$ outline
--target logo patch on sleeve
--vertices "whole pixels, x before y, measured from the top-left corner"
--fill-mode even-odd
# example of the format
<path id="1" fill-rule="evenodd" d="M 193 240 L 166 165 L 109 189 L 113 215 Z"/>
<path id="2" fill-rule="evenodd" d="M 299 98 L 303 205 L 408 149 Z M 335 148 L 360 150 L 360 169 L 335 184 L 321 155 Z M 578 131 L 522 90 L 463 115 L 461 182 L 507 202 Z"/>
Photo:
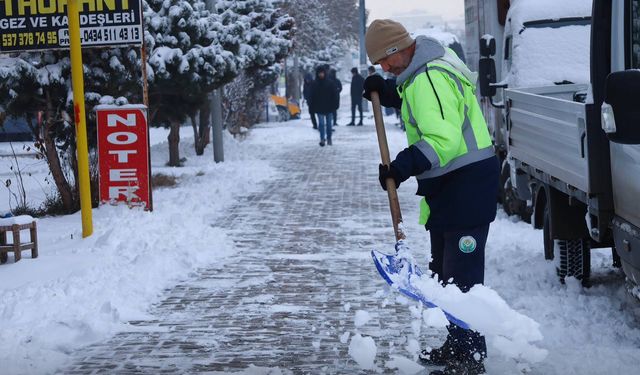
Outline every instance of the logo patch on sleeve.
<path id="1" fill-rule="evenodd" d="M 476 248 L 477 244 L 475 238 L 471 236 L 465 236 L 459 239 L 459 249 L 464 253 L 469 253 L 473 252 Z"/>

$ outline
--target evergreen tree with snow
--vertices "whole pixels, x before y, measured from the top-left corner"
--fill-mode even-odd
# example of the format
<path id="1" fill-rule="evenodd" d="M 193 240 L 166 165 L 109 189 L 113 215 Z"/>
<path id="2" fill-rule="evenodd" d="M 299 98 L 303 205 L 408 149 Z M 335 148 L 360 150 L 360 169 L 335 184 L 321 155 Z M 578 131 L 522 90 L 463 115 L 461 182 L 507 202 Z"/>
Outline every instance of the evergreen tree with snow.
<path id="1" fill-rule="evenodd" d="M 240 47 L 243 55 L 243 72 L 238 78 L 225 87 L 224 98 L 224 105 L 226 122 L 230 124 L 230 132 L 238 132 L 241 127 L 249 127 L 257 122 L 262 110 L 262 104 L 267 95 L 266 88 L 278 79 L 280 72 L 280 67 L 278 63 L 288 54 L 292 44 L 294 21 L 288 14 L 284 14 L 280 8 L 281 2 L 269 0 L 250 0 L 230 1 L 226 0 L 216 3 L 217 8 L 225 23 L 239 23 L 245 25 L 246 32 Z"/>
<path id="2" fill-rule="evenodd" d="M 300 100 L 300 94 L 301 72 L 314 70 L 316 66 L 326 64 L 335 66 L 339 58 L 343 57 L 346 53 L 357 42 L 359 17 L 356 1 L 348 0 L 285 0 L 284 9 L 296 20 L 295 35 L 293 41 L 292 57 L 288 76 L 287 94 Z"/>
<path id="3" fill-rule="evenodd" d="M 146 27 L 145 39 L 149 54 L 148 60 L 150 81 L 149 92 L 151 122 L 169 127 L 169 166 L 177 166 L 181 164 L 179 153 L 179 127 L 189 116 L 193 116 L 207 99 L 207 94 L 230 81 L 237 76 L 242 58 L 240 46 L 244 31 L 242 25 L 224 24 L 218 14 L 209 12 L 201 0 L 148 0 L 144 11 Z"/>

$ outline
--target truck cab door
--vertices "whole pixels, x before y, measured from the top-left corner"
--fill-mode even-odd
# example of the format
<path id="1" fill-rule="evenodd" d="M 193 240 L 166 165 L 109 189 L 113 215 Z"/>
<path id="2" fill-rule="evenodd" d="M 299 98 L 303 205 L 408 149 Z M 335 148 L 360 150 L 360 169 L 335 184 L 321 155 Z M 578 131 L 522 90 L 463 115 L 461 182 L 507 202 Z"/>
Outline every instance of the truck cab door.
<path id="1" fill-rule="evenodd" d="M 604 100 L 612 106 L 618 135 L 606 129 L 609 133 L 613 195 L 615 211 L 616 215 L 636 226 L 640 226 L 640 168 L 640 142 L 634 134 L 640 134 L 640 116 L 628 105 L 621 103 L 630 98 L 637 101 L 640 88 L 640 73 L 632 71 L 640 68 L 640 0 L 614 0 L 612 4 L 611 61 L 611 69 L 612 73 L 607 80 L 607 96 L 620 98 Z M 618 101 L 618 105 L 610 102 Z M 603 121 L 606 115 L 603 111 Z"/>

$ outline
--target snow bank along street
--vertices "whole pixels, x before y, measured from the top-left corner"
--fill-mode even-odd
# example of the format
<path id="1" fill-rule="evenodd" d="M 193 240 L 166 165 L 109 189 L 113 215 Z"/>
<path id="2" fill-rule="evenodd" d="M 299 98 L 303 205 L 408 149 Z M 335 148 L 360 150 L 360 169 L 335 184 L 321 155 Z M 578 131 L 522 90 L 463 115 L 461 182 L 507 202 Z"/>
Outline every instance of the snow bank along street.
<path id="1" fill-rule="evenodd" d="M 385 193 L 378 188 L 377 175 L 378 152 L 371 120 L 363 127 L 337 127 L 333 147 L 317 147 L 317 135 L 305 120 L 260 125 L 242 141 L 226 139 L 227 161 L 214 166 L 208 156 L 196 157 L 188 140 L 182 142 L 187 160 L 185 168 L 165 169 L 166 143 L 153 145 L 153 171 L 178 176 L 177 186 L 156 190 L 153 214 L 108 205 L 94 211 L 96 235 L 81 241 L 78 216 L 40 219 L 41 257 L 2 265 L 0 318 L 6 323 L 0 333 L 0 356 L 5 370 L 10 374 L 158 373 L 380 373 L 427 373 L 416 361 L 420 347 L 439 346 L 446 335 L 441 318 L 388 289 L 370 261 L 370 249 L 392 251 L 394 243 Z M 547 353 L 540 362 L 527 362 L 508 352 L 498 337 L 488 338 L 489 357 L 486 363 L 488 373 L 575 374 L 634 374 L 640 365 L 639 303 L 627 294 L 619 271 L 610 267 L 607 251 L 593 253 L 594 287 L 585 290 L 572 278 L 564 285 L 558 284 L 553 264 L 543 261 L 541 231 L 531 230 L 529 225 L 501 214 L 492 226 L 487 248 L 487 284 L 513 308 L 538 322 L 544 339 L 533 344 Z M 426 268 L 428 236 L 418 223 L 414 182 L 407 182 L 398 190 L 413 256 Z M 387 126 L 392 155 L 405 146 L 404 135 L 389 118 Z"/>

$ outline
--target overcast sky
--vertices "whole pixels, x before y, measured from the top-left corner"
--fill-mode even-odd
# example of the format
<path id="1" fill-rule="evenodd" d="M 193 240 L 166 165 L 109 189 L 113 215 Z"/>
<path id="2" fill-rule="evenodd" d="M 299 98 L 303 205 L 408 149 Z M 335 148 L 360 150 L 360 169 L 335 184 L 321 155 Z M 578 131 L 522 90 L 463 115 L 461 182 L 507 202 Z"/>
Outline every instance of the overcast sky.
<path id="1" fill-rule="evenodd" d="M 411 12 L 420 13 L 428 13 L 432 15 L 439 15 L 443 17 L 445 21 L 460 19 L 464 18 L 464 0 L 397 0 L 393 1 L 387 0 L 365 0 L 365 8 L 370 11 L 369 21 L 379 18 L 387 18 L 395 14 Z"/>

